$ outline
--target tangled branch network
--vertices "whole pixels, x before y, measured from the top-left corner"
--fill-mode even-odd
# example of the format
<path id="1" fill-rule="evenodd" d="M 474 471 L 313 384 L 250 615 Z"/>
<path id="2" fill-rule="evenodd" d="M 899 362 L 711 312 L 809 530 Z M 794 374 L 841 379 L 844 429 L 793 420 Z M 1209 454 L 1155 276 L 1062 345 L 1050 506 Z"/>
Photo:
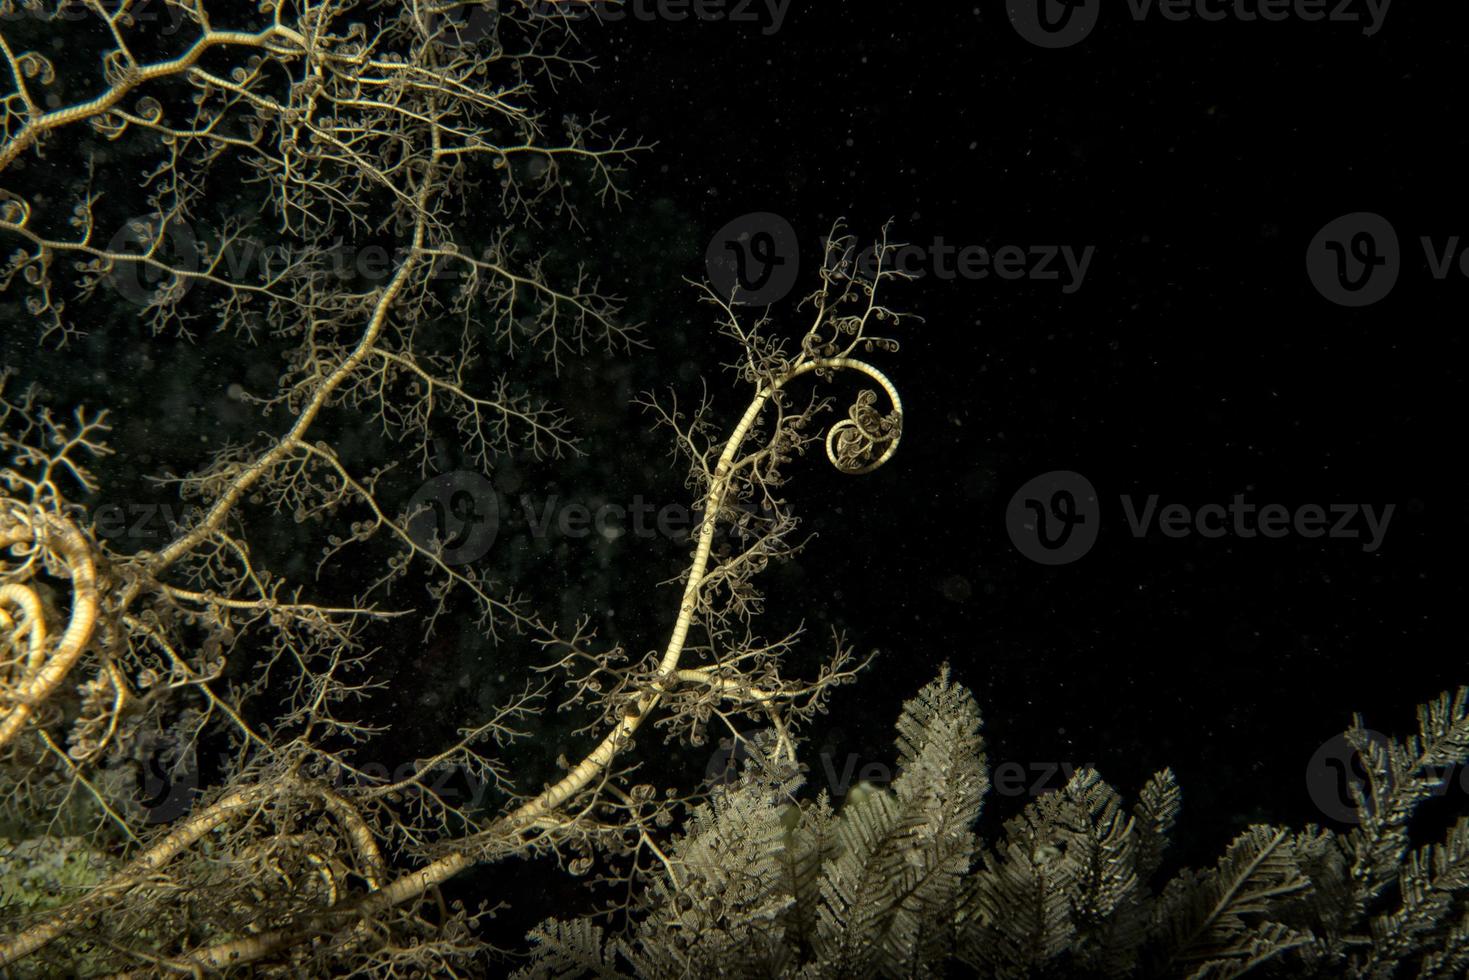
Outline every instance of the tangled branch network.
<path id="1" fill-rule="evenodd" d="M 584 619 L 562 627 L 542 613 L 557 596 L 522 593 L 487 568 L 453 562 L 441 541 L 415 534 L 411 486 L 436 470 L 435 445 L 452 439 L 466 466 L 488 475 L 514 452 L 547 466 L 586 450 L 549 394 L 569 360 L 639 355 L 647 342 L 560 236 L 585 234 L 577 209 L 619 203 L 621 169 L 646 146 L 570 113 L 553 125 L 538 106 L 591 68 L 575 47 L 576 3 L 336 0 L 169 1 L 174 30 L 160 31 L 133 2 L 0 3 L 0 237 L 11 248 L 0 272 L 0 297 L 33 321 L 40 342 L 0 374 L 0 791 L 26 837 L 83 843 L 96 874 L 62 898 L 5 908 L 0 965 L 53 963 L 74 974 L 204 972 L 254 963 L 263 975 L 454 973 L 492 954 L 475 911 L 441 901 L 438 887 L 467 868 L 539 853 L 636 893 L 663 859 L 658 840 L 701 791 L 640 780 L 636 736 L 649 721 L 669 739 L 696 746 L 754 720 L 771 727 L 780 759 L 794 761 L 799 730 L 863 664 L 839 639 L 813 677 L 790 674 L 799 632 L 761 636 L 759 573 L 802 547 L 783 489 L 793 459 L 818 447 L 841 473 L 866 474 L 894 457 L 904 424 L 898 391 L 868 356 L 898 349 L 886 332 L 910 317 L 884 305 L 892 248 L 883 234 L 876 272 L 861 275 L 841 226 L 829 238 L 803 331 L 782 332 L 771 311 L 747 323 L 735 299 L 704 291 L 737 358 L 732 368 L 749 401 L 726 430 L 710 398 L 689 409 L 673 391 L 641 401 L 671 434 L 702 515 L 664 643 L 640 656 L 598 638 Z M 45 366 L 66 363 L 86 332 L 121 349 L 213 343 L 280 358 L 280 376 L 243 392 L 255 436 L 159 467 L 155 481 L 198 507 L 153 549 L 102 536 L 86 507 L 109 487 L 111 443 L 146 407 L 56 414 L 46 406 Z M 422 709 L 390 701 L 382 669 L 465 617 L 510 678 L 445 747 L 373 767 Z M 554 773 L 534 751 L 552 702 L 575 718 L 586 747 Z M 166 809 L 138 804 L 135 782 L 152 771 L 185 791 Z M 280 536 L 320 551 L 315 578 L 281 572 Z M 97 187 L 102 168 L 137 171 L 146 209 Z M 342 245 L 383 248 L 387 268 L 342 271 L 331 259 Z M 822 429 L 841 376 L 863 384 L 843 415 Z M 471 803 L 443 787 L 446 771 L 490 790 Z M 265 246 L 280 259 L 263 266 L 240 261 Z"/>

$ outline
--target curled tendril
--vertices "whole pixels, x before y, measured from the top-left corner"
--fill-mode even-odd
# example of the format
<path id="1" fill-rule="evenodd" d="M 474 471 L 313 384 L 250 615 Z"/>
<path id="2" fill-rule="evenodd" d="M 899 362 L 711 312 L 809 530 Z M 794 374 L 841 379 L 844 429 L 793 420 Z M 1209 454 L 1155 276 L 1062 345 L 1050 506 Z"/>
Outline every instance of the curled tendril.
<path id="1" fill-rule="evenodd" d="M 121 50 L 113 50 L 104 56 L 104 75 L 110 85 L 121 87 L 132 87 L 142 80 L 142 70 L 132 58 Z"/>
<path id="2" fill-rule="evenodd" d="M 849 409 L 847 418 L 837 422 L 827 431 L 824 450 L 831 465 L 843 474 L 856 475 L 872 472 L 887 462 L 895 453 L 901 438 L 903 413 L 901 399 L 896 389 L 881 371 L 864 362 L 847 358 L 837 358 L 829 362 L 828 367 L 856 370 L 878 383 L 892 406 L 885 414 L 878 409 L 878 392 L 869 389 L 860 392 Z"/>
<path id="3" fill-rule="evenodd" d="M 128 128 L 128 124 L 125 118 L 115 113 L 108 113 L 96 116 L 89 121 L 94 130 L 110 141 L 118 140 Z"/>
<path id="4" fill-rule="evenodd" d="M 55 79 L 55 71 L 52 62 L 44 56 L 34 52 L 27 52 L 19 58 L 20 68 L 26 77 L 32 79 L 38 79 L 42 85 L 51 85 Z"/>
<path id="5" fill-rule="evenodd" d="M 30 209 L 28 204 L 22 200 L 15 198 L 0 200 L 0 220 L 22 227 L 29 221 Z"/>
<path id="6" fill-rule="evenodd" d="M 894 453 L 901 438 L 902 414 L 895 411 L 882 416 L 872 406 L 877 396 L 871 391 L 864 391 L 850 410 L 849 418 L 839 421 L 828 430 L 825 447 L 828 459 L 837 470 L 848 475 L 859 475 L 871 472 L 883 465 Z"/>
<path id="7" fill-rule="evenodd" d="M 163 116 L 163 108 L 159 100 L 151 96 L 145 96 L 137 102 L 137 114 L 148 123 L 153 124 L 160 122 Z"/>

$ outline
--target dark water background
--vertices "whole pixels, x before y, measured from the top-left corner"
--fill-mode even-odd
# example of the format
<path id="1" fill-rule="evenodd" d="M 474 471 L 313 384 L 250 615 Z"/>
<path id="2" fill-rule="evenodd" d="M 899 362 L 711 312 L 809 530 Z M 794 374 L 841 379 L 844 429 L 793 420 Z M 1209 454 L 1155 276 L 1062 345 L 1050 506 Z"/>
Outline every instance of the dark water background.
<path id="1" fill-rule="evenodd" d="M 1068 49 L 1044 50 L 1021 37 L 1001 4 L 795 3 L 776 21 L 632 16 L 579 29 L 601 69 L 552 98 L 552 111 L 595 111 L 657 147 L 637 160 L 621 210 L 583 213 L 587 231 L 562 242 L 625 296 L 650 350 L 574 362 L 557 378 L 527 367 L 528 383 L 553 385 L 588 451 L 549 482 L 534 462 L 506 459 L 495 476 L 505 523 L 490 562 L 555 618 L 591 614 L 603 637 L 638 653 L 663 644 L 676 607 L 686 542 L 657 535 L 527 537 L 521 502 L 691 504 L 668 440 L 630 400 L 641 390 L 674 388 L 693 397 L 706 377 L 729 426 L 741 407 L 727 363 L 735 353 L 682 277 L 701 278 L 715 233 L 756 213 L 778 214 L 795 232 L 802 277 L 773 320 L 795 332 L 794 299 L 811 287 L 819 240 L 839 216 L 866 242 L 891 218 L 894 237 L 937 254 L 942 247 L 1095 250 L 1077 289 L 1052 279 L 950 276 L 935 260 L 890 300 L 923 318 L 879 364 L 904 393 L 905 441 L 891 464 L 867 478 L 843 478 L 815 459 L 796 464 L 788 495 L 815 538 L 794 563 L 768 572 L 767 635 L 803 621 L 809 631 L 800 669 L 812 670 L 834 628 L 878 660 L 805 734 L 813 786 L 841 795 L 850 774 L 893 761 L 892 724 L 901 705 L 947 661 L 983 706 L 991 765 L 1019 775 L 986 808 L 987 834 L 1070 767 L 1092 763 L 1130 799 L 1150 772 L 1172 765 L 1186 800 L 1172 861 L 1209 864 L 1249 822 L 1325 822 L 1312 756 L 1360 710 L 1373 729 L 1408 734 L 1416 704 L 1463 682 L 1466 527 L 1462 447 L 1465 272 L 1435 278 L 1423 245 L 1469 247 L 1463 94 L 1464 15 L 1441 4 L 1393 4 L 1373 36 L 1360 23 L 1134 18 L 1108 3 L 1091 35 Z M 119 409 L 119 486 L 171 459 L 198 464 L 189 441 L 258 432 L 223 393 L 232 381 L 268 382 L 277 368 L 121 326 L 92 339 L 66 362 L 26 361 L 57 392 Z M 380 668 L 393 687 L 372 709 L 398 726 L 402 751 L 427 751 L 522 674 L 524 649 L 488 646 L 467 621 L 450 621 L 436 640 L 385 645 Z M 1367 552 L 1363 538 L 1133 536 L 1121 499 L 1200 507 L 1243 497 L 1252 505 L 1394 507 L 1381 547 Z M 1383 215 L 1400 238 L 1401 279 L 1385 299 L 1359 309 L 1333 303 L 1307 276 L 1308 247 L 1329 222 L 1360 211 Z M 1042 565 L 1019 551 L 1007 528 L 1007 505 L 1025 483 L 1054 470 L 1083 474 L 1097 490 L 1100 532 L 1092 550 L 1068 564 Z M 507 937 L 572 900 L 578 886 L 543 861 L 508 881 L 502 867 L 467 875 L 449 888 L 457 898 L 510 897 L 517 908 L 499 922 Z M 643 757 L 673 782 L 697 783 L 711 750 L 673 751 L 650 741 Z M 541 765 L 582 748 L 550 717 L 528 751 Z M 30 341 L 7 325 L 7 362 Z"/>

